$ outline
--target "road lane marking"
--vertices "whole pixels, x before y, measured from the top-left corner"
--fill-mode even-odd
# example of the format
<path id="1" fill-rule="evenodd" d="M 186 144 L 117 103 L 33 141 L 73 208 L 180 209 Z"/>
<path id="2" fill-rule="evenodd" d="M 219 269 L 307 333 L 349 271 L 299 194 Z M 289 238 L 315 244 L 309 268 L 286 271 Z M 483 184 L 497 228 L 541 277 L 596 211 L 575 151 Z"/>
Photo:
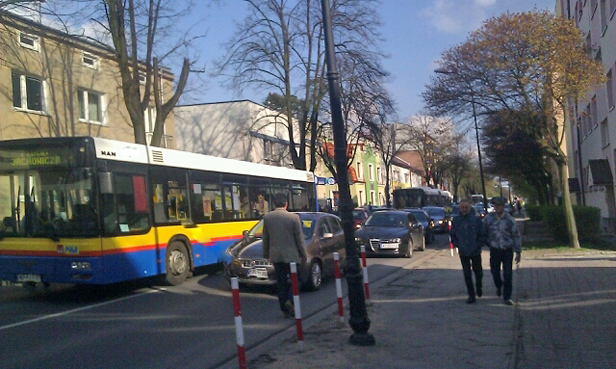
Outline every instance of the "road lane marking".
<path id="1" fill-rule="evenodd" d="M 162 288 L 149 291 L 144 293 L 133 295 L 96 304 L 82 307 L 58 313 L 47 315 L 32 319 L 3 326 L 0 326 L 0 331 L 21 326 L 41 321 L 55 318 L 66 315 L 99 307 L 111 304 L 112 303 L 119 302 L 137 297 L 151 293 L 160 292 L 165 290 L 165 288 Z"/>

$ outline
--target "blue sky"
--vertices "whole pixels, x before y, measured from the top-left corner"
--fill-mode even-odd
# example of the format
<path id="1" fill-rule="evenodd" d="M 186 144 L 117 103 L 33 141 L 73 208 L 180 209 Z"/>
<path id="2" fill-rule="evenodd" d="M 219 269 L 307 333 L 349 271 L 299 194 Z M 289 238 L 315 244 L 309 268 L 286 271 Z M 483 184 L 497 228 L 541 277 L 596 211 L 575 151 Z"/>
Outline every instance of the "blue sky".
<path id="1" fill-rule="evenodd" d="M 507 11 L 514 12 L 536 9 L 554 10 L 555 0 L 382 0 L 380 11 L 383 23 L 381 30 L 385 42 L 381 48 L 390 58 L 383 60 L 384 68 L 391 73 L 393 81 L 386 87 L 397 104 L 398 122 L 421 112 L 423 105 L 420 95 L 429 79 L 442 52 L 466 39 L 470 32 L 478 28 L 484 20 Z M 200 44 L 200 61 L 210 67 L 213 60 L 225 54 L 220 44 L 233 34 L 235 22 L 241 22 L 246 14 L 246 4 L 237 0 L 230 0 L 209 8 L 202 4 L 203 9 L 195 14 L 202 18 L 207 26 L 208 35 Z M 268 92 L 244 91 L 241 96 L 220 86 L 220 81 L 209 80 L 208 89 L 199 94 L 198 100 L 191 103 L 203 103 L 241 99 L 249 99 L 259 103 L 263 101 Z"/>

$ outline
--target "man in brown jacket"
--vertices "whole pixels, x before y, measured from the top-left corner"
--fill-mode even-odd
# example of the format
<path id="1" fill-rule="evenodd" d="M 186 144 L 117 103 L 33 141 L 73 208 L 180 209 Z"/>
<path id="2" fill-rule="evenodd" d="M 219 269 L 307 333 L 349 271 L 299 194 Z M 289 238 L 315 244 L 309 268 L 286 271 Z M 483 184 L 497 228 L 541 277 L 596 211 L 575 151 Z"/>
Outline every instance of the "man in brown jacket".
<path id="1" fill-rule="evenodd" d="M 290 287 L 288 277 L 290 274 L 290 263 L 295 261 L 298 265 L 307 259 L 304 238 L 300 222 L 299 216 L 288 212 L 287 207 L 288 203 L 286 194 L 278 193 L 274 197 L 275 210 L 264 215 L 263 234 L 263 245 L 264 257 L 272 262 L 274 266 L 277 283 L 280 308 L 286 318 L 293 316 L 294 310 L 294 306 L 292 300 L 292 291 Z"/>

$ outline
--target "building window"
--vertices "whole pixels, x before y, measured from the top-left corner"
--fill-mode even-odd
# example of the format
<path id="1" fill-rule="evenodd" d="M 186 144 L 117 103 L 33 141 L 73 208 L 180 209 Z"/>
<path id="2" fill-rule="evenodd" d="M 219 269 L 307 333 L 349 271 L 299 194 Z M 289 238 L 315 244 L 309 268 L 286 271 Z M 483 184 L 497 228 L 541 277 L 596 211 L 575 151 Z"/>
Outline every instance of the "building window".
<path id="1" fill-rule="evenodd" d="M 44 101 L 44 81 L 41 79 L 16 73 L 12 73 L 13 105 L 16 108 L 27 110 L 40 112 L 44 111 L 45 106 Z"/>
<path id="2" fill-rule="evenodd" d="M 364 197 L 364 192 L 360 190 L 359 192 L 358 190 L 358 206 L 363 206 L 365 204 Z"/>
<path id="3" fill-rule="evenodd" d="M 370 205 L 376 205 L 375 191 L 371 190 L 370 193 Z"/>
<path id="4" fill-rule="evenodd" d="M 40 40 L 38 36 L 35 36 L 20 32 L 19 37 L 19 42 L 21 46 L 32 50 L 39 51 L 40 49 Z"/>
<path id="5" fill-rule="evenodd" d="M 91 123 L 104 124 L 104 110 L 103 106 L 104 102 L 104 95 L 94 92 L 80 89 L 78 91 L 79 111 L 80 115 L 79 117 L 80 121 Z"/>
<path id="6" fill-rule="evenodd" d="M 609 145 L 609 131 L 607 118 L 601 122 L 601 133 L 602 147 L 604 148 Z"/>
<path id="7" fill-rule="evenodd" d="M 82 65 L 86 67 L 94 69 L 98 69 L 99 65 L 99 59 L 95 56 L 91 54 L 83 52 L 81 56 Z"/>
<path id="8" fill-rule="evenodd" d="M 372 164 L 370 164 L 368 165 L 369 173 L 369 180 L 372 181 L 374 180 L 374 172 L 373 174 L 374 169 Z"/>
<path id="9" fill-rule="evenodd" d="M 607 74 L 606 77 L 607 77 L 606 86 L 607 100 L 608 110 L 611 111 L 614 107 L 613 85 L 612 73 L 612 69 L 610 69 Z"/>
<path id="10" fill-rule="evenodd" d="M 595 129 L 598 125 L 598 116 L 597 99 L 596 95 L 592 97 L 591 104 L 591 111 L 590 111 L 592 122 L 592 129 Z"/>
<path id="11" fill-rule="evenodd" d="M 404 183 L 408 183 L 406 184 L 410 183 L 410 177 L 409 173 L 404 173 Z"/>
<path id="12" fill-rule="evenodd" d="M 358 180 L 364 180 L 363 167 L 361 162 L 357 162 L 357 172 Z"/>
<path id="13" fill-rule="evenodd" d="M 377 175 L 377 180 L 379 184 L 382 184 L 383 182 L 381 167 L 377 167 L 376 172 L 377 170 L 376 177 Z"/>

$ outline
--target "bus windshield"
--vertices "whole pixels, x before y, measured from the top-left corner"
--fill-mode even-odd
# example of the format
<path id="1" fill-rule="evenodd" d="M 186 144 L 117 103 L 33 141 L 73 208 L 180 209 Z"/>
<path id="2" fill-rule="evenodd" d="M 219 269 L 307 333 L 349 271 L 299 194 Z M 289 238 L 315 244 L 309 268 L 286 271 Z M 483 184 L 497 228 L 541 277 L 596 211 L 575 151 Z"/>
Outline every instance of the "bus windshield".
<path id="1" fill-rule="evenodd" d="M 1 237 L 12 236 L 29 236 L 48 237 L 56 240 L 60 237 L 75 236 L 99 236 L 99 224 L 93 188 L 93 170 L 89 168 L 66 168 L 62 169 L 56 168 L 33 168 L 25 170 L 5 171 L 0 172 L 0 217 L 2 218 Z"/>

